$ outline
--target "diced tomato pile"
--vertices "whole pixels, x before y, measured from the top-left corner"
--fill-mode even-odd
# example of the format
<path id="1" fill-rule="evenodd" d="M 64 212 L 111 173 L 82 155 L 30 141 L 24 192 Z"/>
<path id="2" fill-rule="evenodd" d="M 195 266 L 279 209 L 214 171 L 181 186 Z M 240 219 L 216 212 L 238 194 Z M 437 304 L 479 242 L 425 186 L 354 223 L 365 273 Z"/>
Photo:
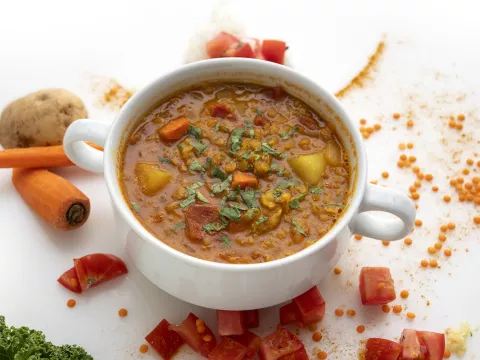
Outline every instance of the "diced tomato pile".
<path id="1" fill-rule="evenodd" d="M 361 269 L 360 278 L 360 292 L 362 304 L 367 305 L 383 305 L 395 300 L 396 296 L 395 292 L 394 283 L 388 268 L 382 267 L 365 267 Z"/>
<path id="2" fill-rule="evenodd" d="M 110 254 L 103 254 L 98 253 L 84 256 L 78 259 L 74 259 L 74 267 L 63 273 L 57 281 L 66 288 L 76 293 L 80 293 L 85 290 L 99 285 L 118 276 L 128 273 L 128 270 L 124 262 L 119 258 Z"/>
<path id="3" fill-rule="evenodd" d="M 250 58 L 254 58 L 268 61 L 284 65 L 285 55 L 287 48 L 285 41 L 266 39 L 261 42 L 257 39 L 251 38 L 239 38 L 226 32 L 221 32 L 214 37 L 214 38 L 207 42 L 206 47 L 206 51 L 209 58 L 233 57 Z"/>
<path id="4" fill-rule="evenodd" d="M 298 322 L 302 323 L 304 325 L 308 325 L 322 320 L 325 314 L 325 301 L 321 295 L 317 287 L 313 287 L 313 288 L 293 299 L 292 303 L 285 305 L 280 308 L 280 323 L 283 325 Z"/>

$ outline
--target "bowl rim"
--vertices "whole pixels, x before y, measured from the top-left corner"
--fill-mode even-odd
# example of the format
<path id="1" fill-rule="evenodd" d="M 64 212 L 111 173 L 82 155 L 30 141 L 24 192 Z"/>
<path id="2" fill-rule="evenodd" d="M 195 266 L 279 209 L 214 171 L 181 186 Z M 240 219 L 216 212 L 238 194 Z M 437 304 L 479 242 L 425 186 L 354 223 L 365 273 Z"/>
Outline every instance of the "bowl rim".
<path id="1" fill-rule="evenodd" d="M 337 237 L 342 230 L 353 220 L 361 203 L 366 187 L 367 170 L 366 151 L 359 133 L 356 129 L 355 125 L 337 98 L 308 77 L 295 70 L 285 66 L 261 60 L 242 58 L 223 58 L 204 60 L 182 66 L 157 78 L 133 95 L 127 103 L 123 106 L 113 123 L 105 142 L 104 161 L 104 171 L 107 187 L 115 207 L 129 226 L 141 239 L 165 252 L 169 255 L 181 261 L 194 267 L 205 267 L 214 270 L 230 272 L 251 272 L 269 270 L 302 260 L 321 250 Z M 135 102 L 155 91 L 165 81 L 180 78 L 186 73 L 196 69 L 218 70 L 223 69 L 233 69 L 247 66 L 252 72 L 261 74 L 263 69 L 267 69 L 276 73 L 275 77 L 295 77 L 298 82 L 309 86 L 303 86 L 314 89 L 313 95 L 331 106 L 333 110 L 345 127 L 350 137 L 356 156 L 357 163 L 356 168 L 357 172 L 350 204 L 342 216 L 326 234 L 312 245 L 304 249 L 286 257 L 262 263 L 246 264 L 230 264 L 204 260 L 184 253 L 171 247 L 148 231 L 135 216 L 126 202 L 122 193 L 117 175 L 117 168 L 118 164 L 114 157 L 105 155 L 119 150 L 113 147 L 113 128 L 123 127 L 119 133 L 124 133 L 130 119 L 126 115 L 136 106 Z"/>

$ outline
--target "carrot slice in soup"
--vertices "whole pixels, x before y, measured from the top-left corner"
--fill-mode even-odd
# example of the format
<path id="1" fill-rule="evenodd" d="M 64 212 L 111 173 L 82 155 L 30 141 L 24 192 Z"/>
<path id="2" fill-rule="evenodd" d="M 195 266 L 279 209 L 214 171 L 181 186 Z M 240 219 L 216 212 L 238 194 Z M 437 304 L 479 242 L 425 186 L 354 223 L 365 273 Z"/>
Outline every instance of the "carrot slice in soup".
<path id="1" fill-rule="evenodd" d="M 182 117 L 177 118 L 170 121 L 158 130 L 158 133 L 162 140 L 167 141 L 174 141 L 179 139 L 185 135 L 188 131 L 190 126 L 190 122 L 187 118 L 182 116 Z"/>

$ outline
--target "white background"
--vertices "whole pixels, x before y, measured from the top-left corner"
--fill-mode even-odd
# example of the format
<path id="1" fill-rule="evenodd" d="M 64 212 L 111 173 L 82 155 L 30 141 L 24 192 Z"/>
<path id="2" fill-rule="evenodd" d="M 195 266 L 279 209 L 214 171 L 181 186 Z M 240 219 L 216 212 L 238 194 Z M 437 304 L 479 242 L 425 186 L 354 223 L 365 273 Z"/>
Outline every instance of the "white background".
<path id="1" fill-rule="evenodd" d="M 229 17 L 245 25 L 246 34 L 261 37 L 276 37 L 288 40 L 290 61 L 296 69 L 307 74 L 331 91 L 337 91 L 361 68 L 381 37 L 386 36 L 386 50 L 371 80 L 342 100 L 354 120 L 364 118 L 382 124 L 383 129 L 366 141 L 369 158 L 369 179 L 406 191 L 415 179 L 410 171 L 397 169 L 398 143 L 412 141 L 418 166 L 435 176 L 433 183 L 441 188 L 438 194 L 432 193 L 426 181 L 421 188 L 418 215 L 425 225 L 412 234 L 414 244 L 406 249 L 401 241 L 386 247 L 372 239 L 354 240 L 339 265 L 344 270 L 340 276 L 329 275 L 319 286 L 327 301 L 327 315 L 320 325 L 324 340 L 313 345 L 309 330 L 299 332 L 313 358 L 315 347 L 327 351 L 333 359 L 354 359 L 361 340 L 374 336 L 394 339 L 407 327 L 440 332 L 467 319 L 474 328 L 480 325 L 478 274 L 480 270 L 480 231 L 471 219 L 480 209 L 454 199 L 448 206 L 441 199 L 444 194 L 453 195 L 447 177 L 459 175 L 467 158 L 480 151 L 479 89 L 480 39 L 479 9 L 475 1 L 243 1 L 229 4 Z M 92 204 L 91 216 L 86 225 L 74 232 L 58 233 L 43 223 L 19 198 L 10 181 L 10 170 L 0 170 L 0 314 L 6 315 L 8 323 L 42 329 L 53 343 L 75 343 L 83 346 L 97 359 L 160 359 L 152 350 L 144 356 L 137 353 L 144 337 L 163 317 L 179 323 L 191 310 L 214 327 L 214 312 L 181 302 L 153 286 L 131 264 L 129 275 L 78 296 L 64 290 L 55 280 L 65 270 L 72 266 L 71 258 L 94 252 L 110 252 L 125 258 L 123 239 L 118 238 L 107 192 L 102 177 L 72 168 L 59 171 L 89 196 Z M 0 2 L 0 107 L 29 92 L 45 87 L 65 87 L 80 95 L 89 109 L 90 117 L 111 122 L 116 112 L 95 106 L 98 95 L 90 89 L 95 78 L 114 78 L 128 87 L 140 88 L 154 78 L 183 63 L 187 45 L 198 29 L 209 23 L 215 1 L 4 1 Z M 415 321 L 408 321 L 404 315 L 383 314 L 380 309 L 361 307 L 357 290 L 359 269 L 365 265 L 391 266 L 397 290 L 410 289 L 409 300 L 395 300 L 417 314 Z M 446 245 L 457 251 L 447 262 L 443 256 L 437 256 L 441 269 L 425 270 L 418 267 L 421 258 L 429 258 L 426 249 L 435 243 L 439 226 L 448 221 L 455 221 L 458 229 L 449 233 Z M 274 330 L 278 320 L 278 308 L 261 310 L 261 334 Z M 464 138 L 447 126 L 447 116 L 466 113 Z M 466 359 L 480 355 L 480 333 L 473 333 Z M 336 307 L 353 308 L 358 312 L 355 318 L 336 318 L 333 313 Z M 404 116 L 398 122 L 391 119 L 392 112 L 399 112 L 415 121 L 414 130 L 406 130 Z M 129 310 L 128 318 L 120 319 L 116 313 L 122 306 Z M 73 296 L 79 305 L 69 310 L 64 303 Z M 177 358 L 197 356 L 185 347 Z M 368 329 L 361 336 L 354 331 L 360 323 Z M 381 171 L 389 171 L 390 177 L 385 180 L 380 177 Z"/>

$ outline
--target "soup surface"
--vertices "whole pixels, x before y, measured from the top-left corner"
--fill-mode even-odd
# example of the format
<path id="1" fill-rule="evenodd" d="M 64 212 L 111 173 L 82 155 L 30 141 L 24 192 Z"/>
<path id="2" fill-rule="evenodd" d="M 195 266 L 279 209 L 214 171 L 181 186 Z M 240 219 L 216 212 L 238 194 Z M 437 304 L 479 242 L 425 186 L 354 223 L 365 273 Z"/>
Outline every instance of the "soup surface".
<path id="1" fill-rule="evenodd" d="M 166 244 L 186 254 L 210 261 L 241 264 L 265 262 L 289 256 L 315 243 L 333 226 L 343 211 L 348 197 L 350 175 L 347 154 L 333 129 L 304 103 L 286 93 L 283 89 L 231 83 L 213 83 L 203 85 L 177 94 L 163 101 L 139 122 L 130 136 L 123 153 L 120 181 L 127 201 L 138 218 L 147 229 Z"/>

